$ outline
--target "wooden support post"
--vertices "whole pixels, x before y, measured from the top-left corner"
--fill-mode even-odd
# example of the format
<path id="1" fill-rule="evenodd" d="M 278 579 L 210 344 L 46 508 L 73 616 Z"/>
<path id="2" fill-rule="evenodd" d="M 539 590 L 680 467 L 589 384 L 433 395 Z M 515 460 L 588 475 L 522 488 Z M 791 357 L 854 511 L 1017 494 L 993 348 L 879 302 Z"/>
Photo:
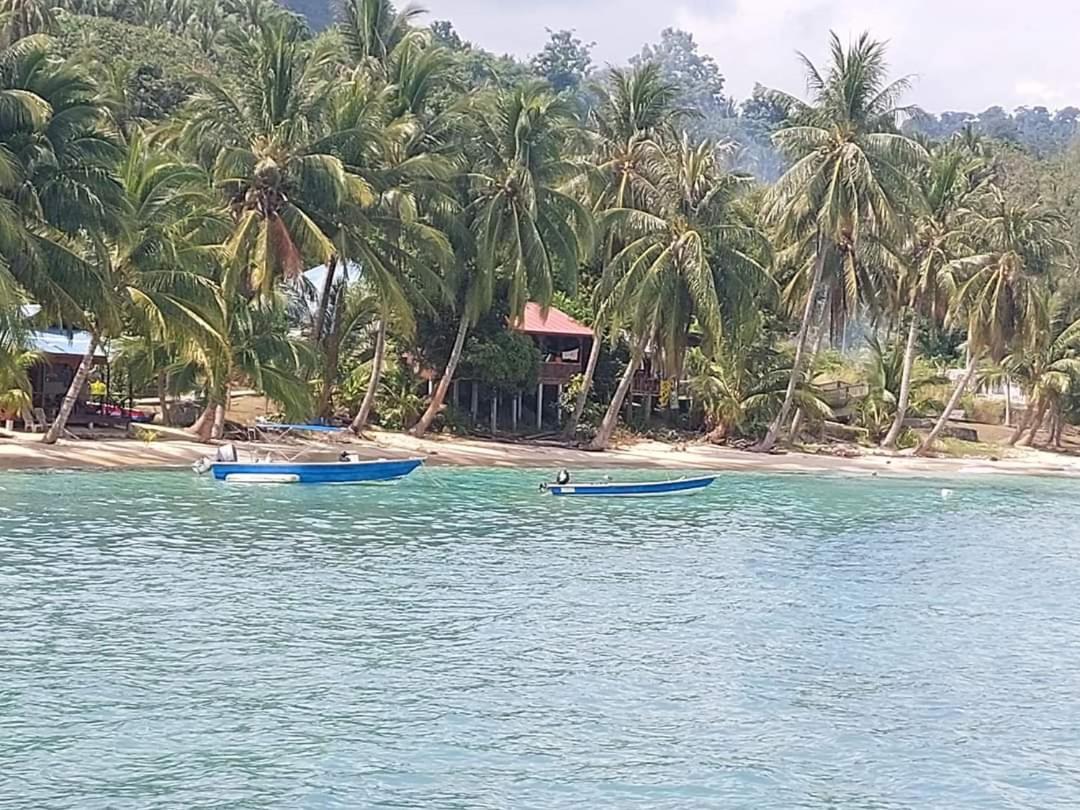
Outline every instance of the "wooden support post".
<path id="1" fill-rule="evenodd" d="M 539 383 L 538 386 L 536 415 L 537 419 L 537 429 L 542 430 L 543 408 L 543 391 L 544 387 L 543 383 Z"/>
<path id="2" fill-rule="evenodd" d="M 497 389 L 492 388 L 492 392 L 490 412 L 491 428 L 491 432 L 494 436 L 497 430 L 498 395 Z"/>
<path id="3" fill-rule="evenodd" d="M 562 401 L 564 388 L 562 384 L 559 384 L 557 388 L 556 411 L 556 424 L 561 426 L 562 420 Z"/>
<path id="4" fill-rule="evenodd" d="M 518 399 L 516 394 L 511 401 L 511 423 L 512 431 L 516 433 L 518 426 Z"/>
<path id="5" fill-rule="evenodd" d="M 455 408 L 460 408 L 459 385 L 459 381 L 455 380 L 453 383 L 453 401 Z"/>
<path id="6" fill-rule="evenodd" d="M 471 387 L 471 411 L 472 421 L 475 423 L 478 417 L 478 386 L 475 380 L 470 383 Z"/>

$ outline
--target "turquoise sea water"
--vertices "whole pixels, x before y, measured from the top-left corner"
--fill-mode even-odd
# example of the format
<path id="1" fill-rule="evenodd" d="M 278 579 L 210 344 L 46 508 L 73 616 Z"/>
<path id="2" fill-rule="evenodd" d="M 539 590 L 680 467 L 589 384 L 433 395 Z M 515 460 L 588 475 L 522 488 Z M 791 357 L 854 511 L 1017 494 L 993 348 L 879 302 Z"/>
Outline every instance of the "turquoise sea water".
<path id="1" fill-rule="evenodd" d="M 726 475 L 703 496 L 667 500 L 559 501 L 537 494 L 538 472 L 425 470 L 397 485 L 367 488 L 239 487 L 179 473 L 0 474 L 0 806 L 43 808 L 254 807 L 507 808 L 1074 808 L 1080 805 L 1080 481 L 1005 480 L 951 483 L 837 477 Z"/>

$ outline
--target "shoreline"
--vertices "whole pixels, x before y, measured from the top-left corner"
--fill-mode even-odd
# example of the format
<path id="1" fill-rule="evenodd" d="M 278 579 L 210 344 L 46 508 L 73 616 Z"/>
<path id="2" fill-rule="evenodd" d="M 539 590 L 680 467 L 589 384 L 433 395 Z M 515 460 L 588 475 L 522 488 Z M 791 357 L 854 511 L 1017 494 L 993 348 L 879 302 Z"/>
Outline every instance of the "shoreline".
<path id="1" fill-rule="evenodd" d="M 991 475 L 1012 475 L 1067 478 L 1080 476 L 1080 458 L 1036 450 L 1021 451 L 1018 455 L 995 461 L 979 458 L 918 458 L 900 455 L 867 454 L 851 458 L 792 451 L 772 456 L 703 444 L 674 445 L 648 440 L 604 452 L 466 438 L 436 436 L 417 439 L 407 434 L 372 432 L 370 441 L 352 438 L 330 444 L 315 442 L 255 445 L 262 452 L 275 450 L 291 455 L 307 448 L 314 454 L 337 454 L 343 448 L 365 459 L 421 456 L 429 466 L 480 467 L 494 469 L 556 469 L 564 467 L 574 470 L 654 469 L 660 471 L 698 470 L 724 472 L 793 473 L 833 473 L 875 476 L 945 478 Z M 214 446 L 183 439 L 169 439 L 149 443 L 136 439 L 63 440 L 52 447 L 41 444 L 39 435 L 0 439 L 0 471 L 130 470 L 183 469 L 214 451 Z M 241 451 L 248 445 L 236 442 Z"/>

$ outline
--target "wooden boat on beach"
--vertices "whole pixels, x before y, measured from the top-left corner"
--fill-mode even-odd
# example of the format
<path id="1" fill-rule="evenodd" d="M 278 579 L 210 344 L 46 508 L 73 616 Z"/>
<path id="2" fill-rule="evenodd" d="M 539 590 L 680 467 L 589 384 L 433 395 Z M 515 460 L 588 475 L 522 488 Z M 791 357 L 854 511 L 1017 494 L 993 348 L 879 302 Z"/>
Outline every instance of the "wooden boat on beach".
<path id="1" fill-rule="evenodd" d="M 564 483 L 541 484 L 541 490 L 555 496 L 652 497 L 695 493 L 711 485 L 716 479 L 718 475 L 710 475 L 656 482 L 640 482 Z"/>

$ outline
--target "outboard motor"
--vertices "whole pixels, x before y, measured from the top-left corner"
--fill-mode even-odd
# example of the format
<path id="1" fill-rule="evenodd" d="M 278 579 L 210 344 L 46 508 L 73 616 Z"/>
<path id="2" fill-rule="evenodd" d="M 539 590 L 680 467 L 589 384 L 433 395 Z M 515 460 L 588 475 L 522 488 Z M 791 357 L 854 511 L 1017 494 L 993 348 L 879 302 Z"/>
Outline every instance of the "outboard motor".
<path id="1" fill-rule="evenodd" d="M 213 457 L 204 457 L 196 461 L 192 466 L 193 471 L 201 475 L 207 473 L 212 469 L 212 465 L 217 462 L 228 463 L 237 463 L 238 457 L 235 446 L 231 444 L 226 444 L 218 447 Z"/>

